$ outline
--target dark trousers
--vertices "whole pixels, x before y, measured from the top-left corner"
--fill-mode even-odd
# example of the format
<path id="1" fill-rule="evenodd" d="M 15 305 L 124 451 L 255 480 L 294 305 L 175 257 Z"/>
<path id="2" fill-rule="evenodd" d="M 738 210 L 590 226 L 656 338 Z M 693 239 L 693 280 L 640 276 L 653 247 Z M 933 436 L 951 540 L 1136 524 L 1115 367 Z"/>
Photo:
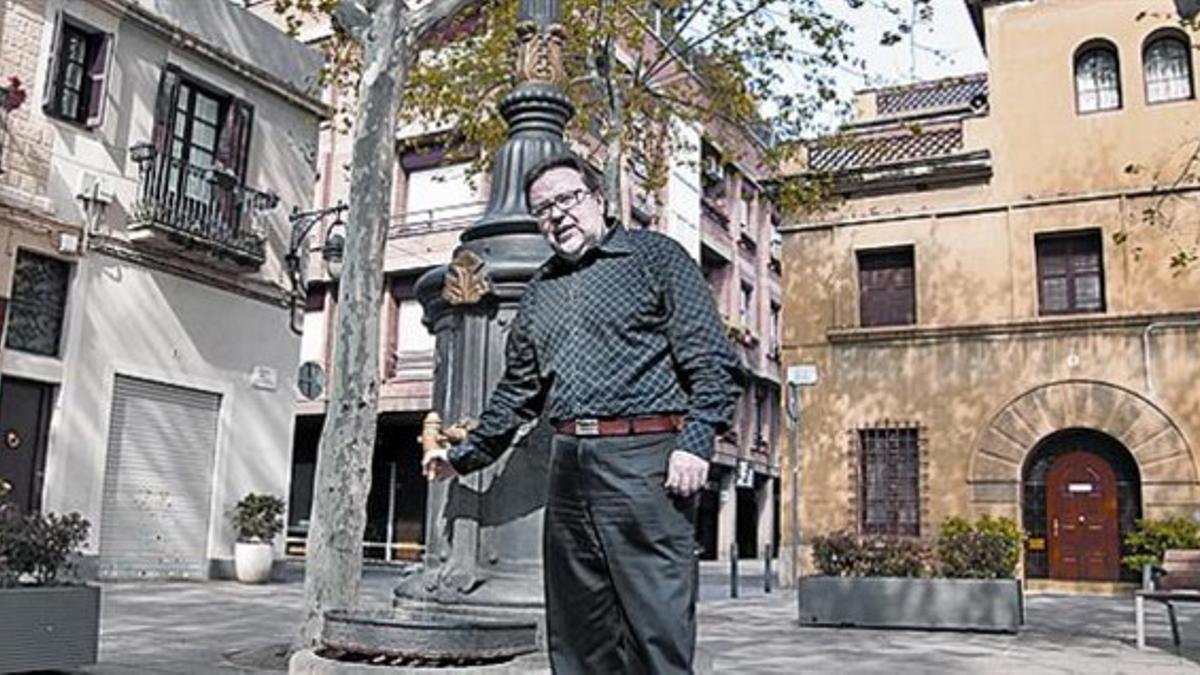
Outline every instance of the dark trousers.
<path id="1" fill-rule="evenodd" d="M 695 641 L 695 610 L 698 576 L 694 547 L 695 498 L 672 497 L 664 487 L 668 457 L 675 446 L 675 433 L 612 437 L 580 437 L 556 435 L 553 442 L 548 505 L 546 509 L 543 547 L 550 663 L 558 675 L 648 673 L 654 674 L 691 673 Z"/>

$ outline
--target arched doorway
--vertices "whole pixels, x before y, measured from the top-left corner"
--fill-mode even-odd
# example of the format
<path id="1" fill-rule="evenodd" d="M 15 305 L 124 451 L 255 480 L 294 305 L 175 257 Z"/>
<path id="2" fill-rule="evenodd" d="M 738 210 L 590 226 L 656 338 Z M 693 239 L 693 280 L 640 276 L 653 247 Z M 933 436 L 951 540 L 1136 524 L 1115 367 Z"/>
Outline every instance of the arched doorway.
<path id="1" fill-rule="evenodd" d="M 1067 429 L 1050 434 L 1029 453 L 1022 472 L 1022 509 L 1026 541 L 1026 577 L 1084 581 L 1135 580 L 1136 573 L 1120 566 L 1121 542 L 1141 515 L 1140 473 L 1134 457 L 1121 443 L 1109 435 L 1089 429 Z"/>

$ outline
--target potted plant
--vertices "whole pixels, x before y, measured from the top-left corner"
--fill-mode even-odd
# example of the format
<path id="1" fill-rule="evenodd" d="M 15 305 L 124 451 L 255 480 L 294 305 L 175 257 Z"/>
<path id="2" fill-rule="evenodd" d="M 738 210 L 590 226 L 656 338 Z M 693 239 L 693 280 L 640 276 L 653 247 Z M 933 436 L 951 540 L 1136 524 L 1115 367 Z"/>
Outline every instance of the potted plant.
<path id="1" fill-rule="evenodd" d="M 914 538 L 871 537 L 841 532 L 813 539 L 813 560 L 821 575 L 800 578 L 799 588 L 800 623 L 804 624 L 873 627 L 945 629 L 1016 632 L 1023 621 L 1023 595 L 1020 580 L 1014 578 L 1023 536 L 1017 526 L 1009 519 L 984 516 L 973 524 L 959 517 L 945 520 L 933 545 Z"/>
<path id="2" fill-rule="evenodd" d="M 62 516 L 54 514 L 21 514 L 13 505 L 0 503 L 0 626 L 5 626 L 0 645 L 0 672 L 73 669 L 96 662 L 99 636 L 100 588 L 81 583 L 74 576 L 73 560 L 88 537 L 89 523 L 77 513 Z M 0 481 L 0 492 L 6 492 L 6 484 Z"/>
<path id="3" fill-rule="evenodd" d="M 237 579 L 244 583 L 264 583 L 269 581 L 274 557 L 274 540 L 283 527 L 282 517 L 285 505 L 281 499 L 273 495 L 249 493 L 234 508 L 232 516 L 233 524 L 238 534 L 235 546 L 235 567 Z"/>

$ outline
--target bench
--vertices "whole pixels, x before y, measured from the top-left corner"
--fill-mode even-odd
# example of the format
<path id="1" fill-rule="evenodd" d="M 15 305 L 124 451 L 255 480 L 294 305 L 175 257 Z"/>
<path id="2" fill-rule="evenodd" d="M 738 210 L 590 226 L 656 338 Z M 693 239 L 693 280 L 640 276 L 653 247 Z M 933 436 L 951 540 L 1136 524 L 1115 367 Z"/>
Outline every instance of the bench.
<path id="1" fill-rule="evenodd" d="M 1162 567 L 1146 565 L 1143 571 L 1143 587 L 1135 592 L 1135 602 L 1137 645 L 1139 649 L 1145 648 L 1145 600 L 1152 600 L 1163 603 L 1167 608 L 1174 644 L 1177 651 L 1182 647 L 1175 608 L 1175 603 L 1186 602 L 1200 602 L 1200 550 L 1166 550 Z"/>

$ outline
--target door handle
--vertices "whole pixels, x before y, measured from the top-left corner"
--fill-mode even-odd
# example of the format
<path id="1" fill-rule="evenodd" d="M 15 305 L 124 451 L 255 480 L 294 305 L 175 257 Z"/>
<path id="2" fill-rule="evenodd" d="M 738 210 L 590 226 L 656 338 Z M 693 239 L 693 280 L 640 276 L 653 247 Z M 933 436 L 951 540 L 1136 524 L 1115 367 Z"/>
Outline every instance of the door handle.
<path id="1" fill-rule="evenodd" d="M 1052 536 L 1056 538 L 1059 536 L 1059 521 L 1057 517 L 1052 519 Z"/>

